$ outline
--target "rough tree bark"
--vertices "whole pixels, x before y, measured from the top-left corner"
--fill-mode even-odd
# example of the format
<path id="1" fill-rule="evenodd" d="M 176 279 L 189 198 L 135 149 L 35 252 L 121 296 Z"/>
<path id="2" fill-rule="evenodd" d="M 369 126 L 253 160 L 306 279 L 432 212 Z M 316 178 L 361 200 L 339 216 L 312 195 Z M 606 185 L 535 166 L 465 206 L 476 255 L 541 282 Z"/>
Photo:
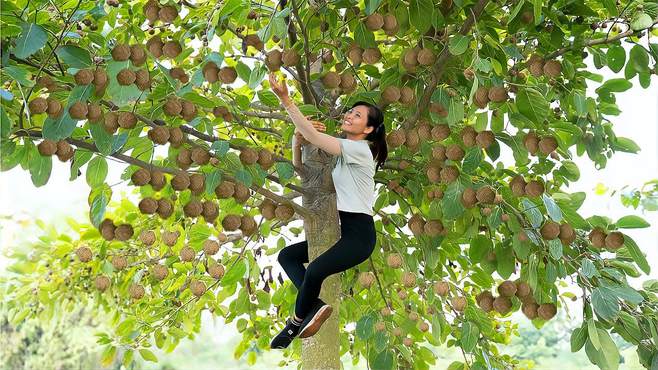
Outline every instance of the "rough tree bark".
<path id="1" fill-rule="evenodd" d="M 311 211 L 313 216 L 304 219 L 304 229 L 309 248 L 309 261 L 313 261 L 318 256 L 335 244 L 340 239 L 340 231 L 335 189 L 331 175 L 332 168 L 338 158 L 330 155 L 314 146 L 306 146 L 303 150 L 303 166 L 305 170 L 302 176 L 302 187 L 308 191 L 307 196 L 302 197 L 302 205 Z M 334 274 L 323 281 L 320 298 L 333 307 L 333 312 L 331 316 L 323 325 L 318 333 L 311 337 L 302 340 L 302 370 L 341 370 L 340 358 L 339 314 L 340 307 L 339 293 L 341 289 L 340 274 Z"/>

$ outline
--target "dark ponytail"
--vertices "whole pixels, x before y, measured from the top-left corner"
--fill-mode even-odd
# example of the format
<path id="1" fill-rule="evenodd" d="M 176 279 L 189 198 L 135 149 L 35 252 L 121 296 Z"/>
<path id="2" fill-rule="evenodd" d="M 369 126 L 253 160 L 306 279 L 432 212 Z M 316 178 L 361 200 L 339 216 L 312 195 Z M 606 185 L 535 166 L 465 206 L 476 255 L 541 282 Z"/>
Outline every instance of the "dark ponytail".
<path id="1" fill-rule="evenodd" d="M 371 143 L 370 149 L 377 164 L 375 171 L 382 167 L 388 156 L 388 152 L 386 140 L 386 134 L 384 122 L 384 114 L 378 106 L 364 101 L 358 101 L 351 105 L 351 109 L 359 105 L 363 105 L 368 107 L 368 114 L 367 127 L 375 127 L 375 129 L 367 135 L 365 139 Z"/>

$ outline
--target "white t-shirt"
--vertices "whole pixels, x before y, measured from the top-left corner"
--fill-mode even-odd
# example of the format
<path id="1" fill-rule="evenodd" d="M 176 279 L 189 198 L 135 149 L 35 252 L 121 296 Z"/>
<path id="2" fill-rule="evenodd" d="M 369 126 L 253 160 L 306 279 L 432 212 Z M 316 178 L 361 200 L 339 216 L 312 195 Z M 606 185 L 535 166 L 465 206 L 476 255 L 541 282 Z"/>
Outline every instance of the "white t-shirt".
<path id="1" fill-rule="evenodd" d="M 354 140 L 343 138 L 336 138 L 340 141 L 341 152 L 332 171 L 332 176 L 337 196 L 337 209 L 348 212 L 354 212 L 365 213 L 369 215 L 374 215 L 375 182 L 374 184 L 375 164 L 374 159 L 367 140 Z"/>

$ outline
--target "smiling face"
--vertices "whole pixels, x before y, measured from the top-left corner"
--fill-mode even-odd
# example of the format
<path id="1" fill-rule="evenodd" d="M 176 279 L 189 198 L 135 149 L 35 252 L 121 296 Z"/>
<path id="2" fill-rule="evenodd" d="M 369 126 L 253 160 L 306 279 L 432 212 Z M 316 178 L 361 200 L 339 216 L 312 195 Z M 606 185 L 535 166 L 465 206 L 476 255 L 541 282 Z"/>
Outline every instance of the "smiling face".
<path id="1" fill-rule="evenodd" d="M 344 115 L 341 130 L 347 134 L 347 138 L 354 140 L 360 140 L 365 139 L 365 137 L 375 128 L 367 126 L 368 120 L 368 107 L 364 105 L 358 105 L 348 110 Z"/>

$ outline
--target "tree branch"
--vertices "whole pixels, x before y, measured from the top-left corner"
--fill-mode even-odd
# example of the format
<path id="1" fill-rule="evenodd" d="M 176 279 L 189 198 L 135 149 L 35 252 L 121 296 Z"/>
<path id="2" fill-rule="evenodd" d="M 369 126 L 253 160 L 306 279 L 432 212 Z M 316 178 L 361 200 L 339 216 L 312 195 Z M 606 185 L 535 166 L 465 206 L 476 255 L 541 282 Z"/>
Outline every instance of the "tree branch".
<path id="1" fill-rule="evenodd" d="M 632 36 L 637 33 L 643 32 L 643 31 L 651 29 L 653 26 L 658 25 L 658 19 L 652 25 L 646 28 L 635 31 L 629 29 L 628 31 L 620 33 L 618 35 L 611 37 L 607 37 L 596 39 L 587 40 L 584 44 L 584 47 L 593 46 L 612 42 L 617 41 L 624 38 Z M 544 58 L 547 60 L 552 59 L 565 53 L 575 48 L 575 44 L 570 45 L 570 46 L 559 49 L 553 53 L 549 54 Z"/>
<path id="2" fill-rule="evenodd" d="M 431 79 L 418 102 L 417 107 L 411 115 L 403 122 L 402 127 L 408 129 L 413 126 L 420 116 L 428 107 L 432 95 L 437 86 L 440 79 L 444 73 L 447 62 L 450 57 L 450 53 L 447 45 L 442 51 L 433 66 L 432 70 Z M 458 34 L 466 35 L 474 24 L 483 11 L 489 0 L 479 0 L 477 4 L 471 9 L 471 13 L 463 24 Z"/>
<path id="3" fill-rule="evenodd" d="M 311 217 L 312 213 L 307 209 L 284 197 L 265 189 L 252 184 L 250 187 L 253 191 L 262 195 L 279 203 L 289 205 L 298 213 L 303 217 Z M 174 169 L 167 167 L 158 166 L 151 164 L 121 153 L 113 153 L 110 156 L 139 167 L 145 168 L 151 171 L 157 170 L 174 175 L 188 172 L 178 169 Z M 101 154 L 95 145 L 81 140 L 70 138 L 65 138 L 67 142 L 77 147 L 86 149 L 93 152 Z M 34 138 L 43 138 L 41 132 L 32 130 L 20 130 L 15 133 L 16 136 L 26 136 Z M 227 180 L 236 183 L 240 182 L 229 174 L 222 173 L 222 178 L 226 178 Z"/>

